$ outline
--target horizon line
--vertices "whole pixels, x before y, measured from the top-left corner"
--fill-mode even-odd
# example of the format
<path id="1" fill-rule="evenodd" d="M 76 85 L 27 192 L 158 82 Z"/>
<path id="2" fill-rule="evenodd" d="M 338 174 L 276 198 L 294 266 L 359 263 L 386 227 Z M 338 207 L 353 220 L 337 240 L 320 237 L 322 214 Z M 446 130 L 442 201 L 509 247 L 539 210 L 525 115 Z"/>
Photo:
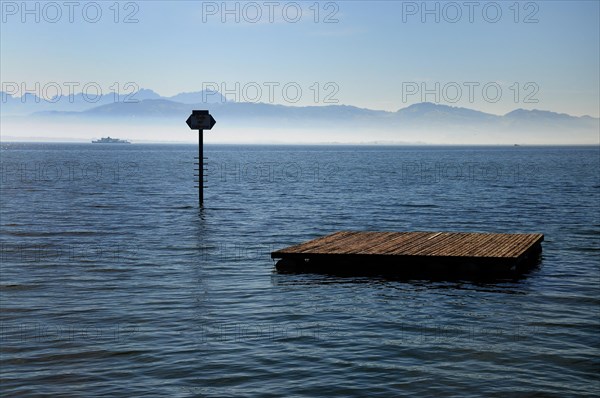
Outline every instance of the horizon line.
<path id="1" fill-rule="evenodd" d="M 441 147 L 529 147 L 596 147 L 600 150 L 599 143 L 587 144 L 566 143 L 562 144 L 545 144 L 541 143 L 537 144 L 492 144 L 473 144 L 463 143 L 459 144 L 439 143 L 430 143 L 418 142 L 412 143 L 408 142 L 400 143 L 389 142 L 385 143 L 369 142 L 360 142 L 356 143 L 350 142 L 312 142 L 308 143 L 294 142 L 265 142 L 261 143 L 235 142 L 215 142 L 211 143 L 204 143 L 205 146 L 214 146 L 218 145 L 231 146 L 333 146 L 373 146 L 382 147 L 386 146 L 395 147 L 413 147 L 418 146 Z M 78 140 L 74 139 L 67 141 L 58 140 L 46 141 L 23 141 L 22 140 L 2 139 L 1 144 L 82 144 L 92 144 L 91 141 Z M 198 142 L 188 141 L 143 141 L 141 142 L 131 142 L 127 145 L 190 145 L 197 146 Z"/>

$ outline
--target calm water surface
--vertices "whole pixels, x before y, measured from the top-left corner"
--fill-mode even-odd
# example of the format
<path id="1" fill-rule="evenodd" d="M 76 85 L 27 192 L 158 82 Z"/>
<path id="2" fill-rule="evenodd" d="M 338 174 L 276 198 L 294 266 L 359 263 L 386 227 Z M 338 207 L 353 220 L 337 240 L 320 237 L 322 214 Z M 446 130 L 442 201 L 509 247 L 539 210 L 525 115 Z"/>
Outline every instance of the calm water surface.
<path id="1" fill-rule="evenodd" d="M 198 209 L 192 162 L 198 148 L 188 145 L 2 144 L 0 316 L 1 348 L 0 393 L 4 396 L 283 396 L 464 396 L 597 396 L 600 392 L 600 266 L 600 163 L 599 148 L 555 148 L 315 147 L 205 146 L 208 161 L 204 211 Z M 352 230 L 413 231 L 544 232 L 542 264 L 523 279 L 481 284 L 464 281 L 440 282 L 277 274 L 269 251 L 346 228 Z"/>

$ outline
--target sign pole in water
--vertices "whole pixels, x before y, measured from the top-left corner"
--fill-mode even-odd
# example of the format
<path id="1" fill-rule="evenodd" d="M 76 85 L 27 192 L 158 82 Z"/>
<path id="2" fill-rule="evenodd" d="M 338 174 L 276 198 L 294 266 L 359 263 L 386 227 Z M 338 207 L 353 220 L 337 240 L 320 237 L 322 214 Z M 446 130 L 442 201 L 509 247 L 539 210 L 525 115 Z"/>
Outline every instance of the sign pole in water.
<path id="1" fill-rule="evenodd" d="M 191 114 L 186 121 L 187 125 L 193 130 L 198 130 L 199 134 L 198 162 L 196 163 L 198 166 L 198 175 L 197 173 L 198 181 L 199 206 L 203 207 L 204 160 L 203 153 L 203 130 L 210 130 L 215 125 L 216 121 L 209 113 L 207 110 L 193 110 Z"/>

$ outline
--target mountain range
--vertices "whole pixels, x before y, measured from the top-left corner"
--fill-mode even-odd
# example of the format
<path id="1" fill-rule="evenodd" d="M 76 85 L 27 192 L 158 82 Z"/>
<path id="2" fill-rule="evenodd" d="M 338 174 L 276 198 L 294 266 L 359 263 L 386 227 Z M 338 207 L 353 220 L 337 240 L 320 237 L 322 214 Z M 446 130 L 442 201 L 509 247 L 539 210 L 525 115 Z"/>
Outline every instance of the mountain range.
<path id="1" fill-rule="evenodd" d="M 71 112 L 79 112 L 89 110 L 99 106 L 117 103 L 125 104 L 130 103 L 135 103 L 147 100 L 164 100 L 187 104 L 206 103 L 206 104 L 226 102 L 226 99 L 220 93 L 211 91 L 187 92 L 182 93 L 169 97 L 163 97 L 152 90 L 148 89 L 143 89 L 127 94 L 112 93 L 95 95 L 92 93 L 85 95 L 82 93 L 75 94 L 71 96 L 65 95 L 60 95 L 47 99 L 43 99 L 32 93 L 27 93 L 22 97 L 13 96 L 6 92 L 0 91 L 0 105 L 2 108 L 2 114 L 6 116 L 27 115 L 35 112 L 46 111 Z"/>
<path id="2" fill-rule="evenodd" d="M 435 142 L 443 138 L 444 142 L 453 142 L 456 135 L 461 135 L 460 142 L 470 142 L 468 137 L 473 137 L 475 142 L 483 142 L 480 136 L 497 137 L 499 142 L 512 142 L 522 138 L 521 142 L 576 143 L 598 143 L 600 132 L 600 119 L 587 116 L 576 116 L 548 111 L 517 109 L 503 115 L 496 115 L 468 108 L 423 102 L 404 107 L 395 112 L 368 109 L 345 105 L 299 106 L 228 101 L 218 92 L 197 92 L 181 93 L 171 97 L 162 97 L 152 90 L 143 89 L 130 96 L 106 94 L 91 104 L 81 93 L 72 98 L 60 97 L 53 102 L 42 100 L 29 93 L 27 98 L 21 99 L 2 92 L 2 118 L 16 124 L 23 121 L 49 123 L 119 123 L 123 124 L 180 126 L 193 109 L 209 109 L 221 127 L 244 128 L 308 129 L 314 128 L 346 131 L 348 136 L 356 138 L 373 133 L 376 139 L 413 141 L 420 136 L 428 137 Z M 137 102 L 128 102 L 133 98 Z"/>

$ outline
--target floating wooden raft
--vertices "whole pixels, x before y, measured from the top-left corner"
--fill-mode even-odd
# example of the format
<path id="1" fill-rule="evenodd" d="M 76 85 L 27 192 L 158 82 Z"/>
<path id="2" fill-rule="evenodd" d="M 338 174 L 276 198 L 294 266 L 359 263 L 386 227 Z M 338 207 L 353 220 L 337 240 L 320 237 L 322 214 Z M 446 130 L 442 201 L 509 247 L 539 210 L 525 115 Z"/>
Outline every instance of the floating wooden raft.
<path id="1" fill-rule="evenodd" d="M 519 274 L 538 263 L 543 234 L 517 234 L 430 232 L 363 232 L 341 231 L 270 253 L 273 259 L 280 259 L 276 266 L 279 271 L 299 271 L 345 273 L 390 273 L 414 276 L 430 277 L 468 274 L 481 275 Z"/>

